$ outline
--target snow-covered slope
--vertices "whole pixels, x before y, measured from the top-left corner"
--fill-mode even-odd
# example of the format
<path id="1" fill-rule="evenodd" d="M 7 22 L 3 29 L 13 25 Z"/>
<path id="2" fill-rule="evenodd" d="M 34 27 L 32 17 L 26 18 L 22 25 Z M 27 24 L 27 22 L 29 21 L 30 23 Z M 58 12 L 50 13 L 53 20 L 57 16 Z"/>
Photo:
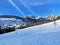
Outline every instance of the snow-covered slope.
<path id="1" fill-rule="evenodd" d="M 16 31 L 5 34 L 0 35 L 0 45 L 60 45 L 60 23 L 59 25 L 60 21 L 59 19 L 57 22 L 56 20 L 56 25 L 55 27 L 53 22 L 52 22 L 40 25 L 27 28 L 19 30 L 18 28 Z"/>
<path id="2" fill-rule="evenodd" d="M 20 19 L 15 19 L 17 20 L 0 20 L 0 25 L 9 25 L 14 24 L 18 24 L 23 25 L 21 24 L 26 24 L 26 22 L 25 22 Z"/>

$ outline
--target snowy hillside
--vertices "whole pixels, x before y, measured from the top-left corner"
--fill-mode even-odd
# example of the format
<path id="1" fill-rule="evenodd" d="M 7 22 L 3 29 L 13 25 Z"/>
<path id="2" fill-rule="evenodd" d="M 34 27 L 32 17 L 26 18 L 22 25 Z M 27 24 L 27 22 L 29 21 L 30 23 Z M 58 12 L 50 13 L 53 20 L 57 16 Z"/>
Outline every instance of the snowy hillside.
<path id="1" fill-rule="evenodd" d="M 59 25 L 60 21 L 60 20 L 57 20 L 56 22 L 56 26 L 54 26 L 54 22 L 52 22 L 40 25 L 27 28 L 19 30 L 18 28 L 16 31 L 5 34 L 0 35 L 0 45 L 60 45 L 60 35 L 59 37 L 60 31 L 60 23 Z"/>
<path id="2" fill-rule="evenodd" d="M 21 24 L 21 25 L 26 23 L 20 19 L 15 19 L 17 20 L 0 20 L 0 24 L 2 25 L 6 25 L 17 24 Z"/>

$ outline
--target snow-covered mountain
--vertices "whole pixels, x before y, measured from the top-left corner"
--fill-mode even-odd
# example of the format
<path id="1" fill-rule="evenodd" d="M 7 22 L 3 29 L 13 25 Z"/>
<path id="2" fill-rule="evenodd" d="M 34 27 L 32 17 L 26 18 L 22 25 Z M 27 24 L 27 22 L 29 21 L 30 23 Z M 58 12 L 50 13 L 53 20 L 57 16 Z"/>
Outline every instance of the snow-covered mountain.
<path id="1" fill-rule="evenodd" d="M 22 17 L 10 15 L 0 15 L 0 18 L 13 18 L 18 19 L 22 19 Z"/>
<path id="2" fill-rule="evenodd" d="M 30 24 L 33 23 L 39 22 L 40 23 L 49 19 L 39 16 L 25 16 L 23 21 L 25 21 L 25 22 Z"/>
<path id="3" fill-rule="evenodd" d="M 0 23 L 7 24 L 28 24 L 29 22 L 29 24 L 38 22 L 44 20 L 42 21 L 46 20 L 46 19 L 40 16 L 30 16 L 22 17 L 9 15 L 4 15 L 0 16 Z"/>
<path id="4" fill-rule="evenodd" d="M 22 24 L 20 25 L 25 24 L 25 22 L 21 20 L 24 18 L 17 16 L 7 15 L 3 15 L 1 16 L 0 17 L 0 24 L 6 25 L 15 24 Z"/>
<path id="5" fill-rule="evenodd" d="M 59 37 L 60 33 L 60 20 L 58 20 L 56 21 L 56 25 L 55 27 L 54 22 L 52 22 L 44 24 L 31 27 L 23 29 L 17 29 L 16 31 L 5 34 L 0 35 L 0 45 L 60 45 L 60 35 Z"/>
<path id="6" fill-rule="evenodd" d="M 46 18 L 50 20 L 57 19 L 58 16 L 54 14 L 51 14 Z"/>
<path id="7" fill-rule="evenodd" d="M 36 25 L 45 23 L 50 22 L 54 19 L 57 19 L 58 16 L 54 15 L 50 15 L 46 18 L 47 17 L 35 16 L 28 16 L 22 17 L 9 15 L 3 15 L 1 16 L 0 17 L 0 25 L 16 25 L 14 26 L 19 25 L 23 25 L 28 24 L 32 25 L 30 24 L 35 25 Z M 58 18 L 59 20 L 60 18 L 60 17 Z"/>

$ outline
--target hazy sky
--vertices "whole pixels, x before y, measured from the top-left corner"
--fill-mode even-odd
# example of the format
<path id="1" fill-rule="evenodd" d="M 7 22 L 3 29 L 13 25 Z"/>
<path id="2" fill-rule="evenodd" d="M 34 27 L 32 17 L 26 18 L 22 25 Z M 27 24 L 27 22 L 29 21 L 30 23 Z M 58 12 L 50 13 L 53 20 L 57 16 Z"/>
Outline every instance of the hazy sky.
<path id="1" fill-rule="evenodd" d="M 41 16 L 48 16 L 46 15 L 54 13 L 60 15 L 60 0 L 0 0 L 0 15 L 7 15 L 5 14 L 12 15 L 16 15 L 20 16 L 31 15 L 35 15 L 38 16 L 36 15 Z"/>

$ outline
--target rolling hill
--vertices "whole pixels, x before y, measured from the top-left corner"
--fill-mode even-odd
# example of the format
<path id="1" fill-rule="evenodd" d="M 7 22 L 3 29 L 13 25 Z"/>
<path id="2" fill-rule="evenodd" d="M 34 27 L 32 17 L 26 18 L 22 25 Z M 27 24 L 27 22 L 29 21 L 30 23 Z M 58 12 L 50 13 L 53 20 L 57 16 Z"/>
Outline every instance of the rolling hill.
<path id="1" fill-rule="evenodd" d="M 0 35 L 0 45 L 60 45 L 60 35 L 59 37 L 60 33 L 60 20 L 58 20 L 56 21 L 56 25 L 55 27 L 54 22 L 52 22 L 44 24 L 31 27 L 23 29 L 17 29 L 16 31 L 4 34 Z"/>

